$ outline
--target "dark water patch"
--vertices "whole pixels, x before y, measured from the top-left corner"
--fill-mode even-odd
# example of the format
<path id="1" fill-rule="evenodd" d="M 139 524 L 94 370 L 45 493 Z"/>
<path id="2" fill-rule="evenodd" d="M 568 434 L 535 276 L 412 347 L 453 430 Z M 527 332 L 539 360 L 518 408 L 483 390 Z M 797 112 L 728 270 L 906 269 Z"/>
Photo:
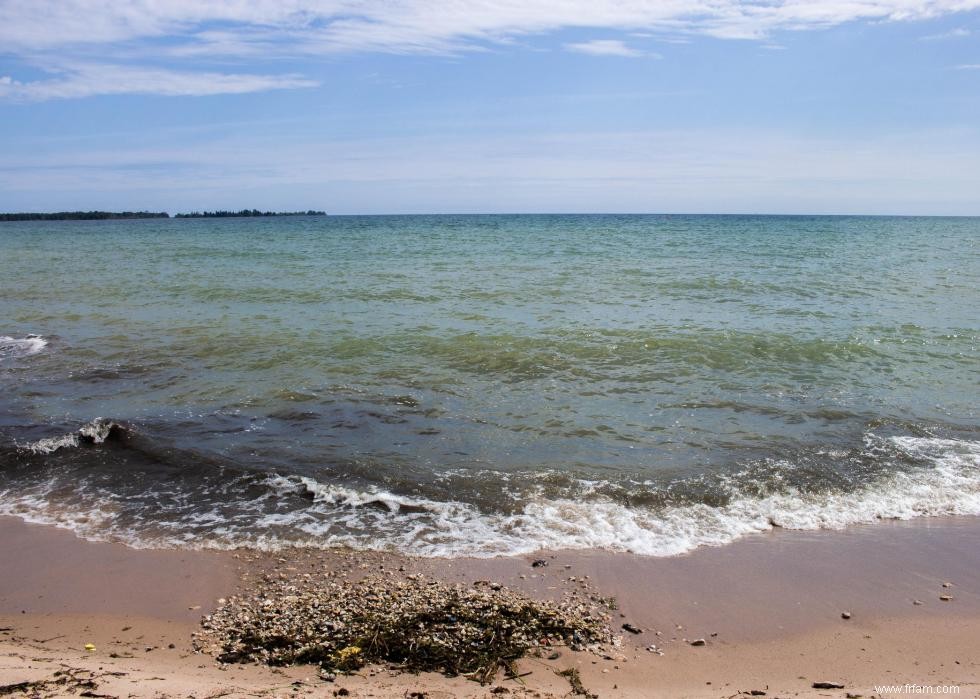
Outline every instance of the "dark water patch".
<path id="1" fill-rule="evenodd" d="M 322 419 L 323 415 L 320 413 L 312 411 L 304 411 L 285 409 L 270 412 L 269 417 L 288 422 L 299 422 Z"/>

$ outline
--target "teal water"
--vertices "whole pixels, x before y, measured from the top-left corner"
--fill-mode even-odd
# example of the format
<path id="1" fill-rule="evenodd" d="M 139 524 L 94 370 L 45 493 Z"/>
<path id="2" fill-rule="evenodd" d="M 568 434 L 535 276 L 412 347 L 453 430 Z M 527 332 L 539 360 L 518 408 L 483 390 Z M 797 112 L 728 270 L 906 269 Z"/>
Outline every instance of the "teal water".
<path id="1" fill-rule="evenodd" d="M 773 527 L 834 527 L 881 518 L 980 512 L 980 423 L 977 416 L 980 319 L 980 218 L 598 216 L 429 216 L 5 223 L 0 234 L 0 511 L 73 528 L 84 536 L 155 546 L 350 545 L 446 555 L 516 553 L 543 547 L 599 547 L 667 555 Z M 95 444 L 76 430 L 103 417 Z"/>

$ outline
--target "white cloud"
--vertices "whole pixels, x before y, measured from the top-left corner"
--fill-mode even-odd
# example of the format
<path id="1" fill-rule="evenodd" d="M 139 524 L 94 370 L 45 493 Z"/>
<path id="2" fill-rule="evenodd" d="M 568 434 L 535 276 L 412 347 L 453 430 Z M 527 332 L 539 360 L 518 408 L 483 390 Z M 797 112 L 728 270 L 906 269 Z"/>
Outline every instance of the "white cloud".
<path id="1" fill-rule="evenodd" d="M 980 70 L 980 64 L 962 64 L 954 67 L 958 70 Z"/>
<path id="2" fill-rule="evenodd" d="M 856 21 L 905 21 L 927 19 L 980 8 L 980 0 L 455 0 L 159 0 L 30 0 L 0 0 L 0 54 L 42 67 L 53 66 L 70 75 L 67 79 L 4 87 L 4 94 L 29 92 L 33 99 L 106 93 L 82 76 L 71 78 L 73 62 L 124 56 L 129 63 L 185 62 L 210 57 L 228 61 L 264 61 L 283 56 L 296 58 L 348 52 L 367 52 L 451 54 L 497 46 L 524 37 L 569 29 L 651 33 L 664 41 L 679 40 L 698 34 L 731 39 L 768 40 L 776 31 L 819 29 Z M 161 85 L 161 94 L 191 94 L 307 86 L 309 82 L 298 76 L 192 74 L 173 64 L 173 75 L 181 74 L 188 87 L 182 88 L 164 74 L 147 83 Z M 598 55 L 629 55 L 636 50 L 614 40 L 599 40 L 571 46 Z M 124 91 L 150 91 L 131 85 Z M 155 69 L 129 67 L 130 73 Z"/>
<path id="3" fill-rule="evenodd" d="M 280 89 L 310 87 L 317 86 L 316 82 L 294 75 L 264 75 L 199 72 L 184 72 L 162 69 L 93 64 L 76 66 L 50 79 L 26 82 L 17 81 L 8 76 L 0 77 L 0 97 L 18 101 L 36 101 L 113 94 L 150 94 L 170 96 L 198 96 L 220 94 L 242 93 Z"/>
<path id="4" fill-rule="evenodd" d="M 143 0 L 34 0 L 0 3 L 0 44 L 10 52 L 42 50 L 66 45 L 119 43 L 141 38 L 171 37 L 219 52 L 239 52 L 243 45 L 271 40 L 281 44 L 295 43 L 299 50 L 339 51 L 362 50 L 441 52 L 473 47 L 474 42 L 492 42 L 523 34 L 540 33 L 568 27 L 710 34 L 721 37 L 759 38 L 779 29 L 801 30 L 826 27 L 858 20 L 917 20 L 980 8 L 980 0 L 471 0 L 449 3 L 439 0 L 215 0 L 164 0 L 148 3 Z"/>
<path id="5" fill-rule="evenodd" d="M 645 52 L 627 46 L 623 41 L 615 40 L 597 40 L 599 39 L 585 42 L 566 44 L 565 48 L 570 51 L 600 56 L 638 57 L 646 55 Z"/>

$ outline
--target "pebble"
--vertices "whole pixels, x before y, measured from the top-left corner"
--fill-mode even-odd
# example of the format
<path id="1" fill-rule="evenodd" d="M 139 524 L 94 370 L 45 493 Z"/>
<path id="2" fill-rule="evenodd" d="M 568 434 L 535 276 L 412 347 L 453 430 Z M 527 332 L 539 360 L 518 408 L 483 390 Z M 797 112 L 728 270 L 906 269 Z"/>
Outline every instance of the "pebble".
<path id="1" fill-rule="evenodd" d="M 942 601 L 950 601 L 954 598 L 950 595 L 940 595 L 939 598 Z"/>
<path id="2" fill-rule="evenodd" d="M 691 646 L 706 646 L 706 641 L 702 638 L 698 638 L 700 639 L 696 639 L 689 642 Z"/>
<path id="3" fill-rule="evenodd" d="M 852 616 L 850 612 L 845 611 L 841 613 L 841 618 L 846 620 L 851 619 Z"/>

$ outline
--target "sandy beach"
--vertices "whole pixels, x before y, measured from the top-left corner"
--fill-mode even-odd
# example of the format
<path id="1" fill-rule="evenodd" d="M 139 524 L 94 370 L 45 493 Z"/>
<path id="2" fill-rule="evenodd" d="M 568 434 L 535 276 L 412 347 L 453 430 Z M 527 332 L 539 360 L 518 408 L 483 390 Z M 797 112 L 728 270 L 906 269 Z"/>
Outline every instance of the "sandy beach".
<path id="1" fill-rule="evenodd" d="M 928 691 L 977 696 L 980 690 L 980 586 L 977 518 L 932 519 L 857 527 L 840 532 L 775 532 L 673 558 L 653 558 L 597 551 L 545 552 L 533 557 L 482 559 L 426 559 L 342 550 L 294 550 L 285 552 L 136 550 L 117 544 L 85 542 L 70 533 L 4 518 L 0 522 L 0 691 L 13 696 L 213 697 L 224 696 L 326 696 L 399 697 L 570 696 L 571 687 L 557 671 L 577 667 L 586 690 L 601 697 L 831 696 L 885 696 Z M 376 665 L 326 683 L 311 666 L 276 668 L 253 665 L 219 665 L 212 657 L 194 652 L 190 642 L 202 616 L 214 611 L 219 599 L 280 579 L 298 578 L 299 570 L 311 573 L 308 584 L 315 585 L 319 576 L 415 575 L 464 584 L 488 579 L 541 598 L 555 598 L 575 589 L 617 598 L 612 624 L 623 644 L 601 655 L 562 649 L 557 659 L 525 658 L 519 662 L 520 680 L 498 678 L 488 685 L 432 674 L 400 674 Z M 637 635 L 618 628 L 625 622 L 643 631 Z M 882 685 L 902 685 L 901 692 L 881 690 Z M 824 682 L 842 688 L 814 688 Z M 531 567 L 540 558 L 548 565 Z"/>

